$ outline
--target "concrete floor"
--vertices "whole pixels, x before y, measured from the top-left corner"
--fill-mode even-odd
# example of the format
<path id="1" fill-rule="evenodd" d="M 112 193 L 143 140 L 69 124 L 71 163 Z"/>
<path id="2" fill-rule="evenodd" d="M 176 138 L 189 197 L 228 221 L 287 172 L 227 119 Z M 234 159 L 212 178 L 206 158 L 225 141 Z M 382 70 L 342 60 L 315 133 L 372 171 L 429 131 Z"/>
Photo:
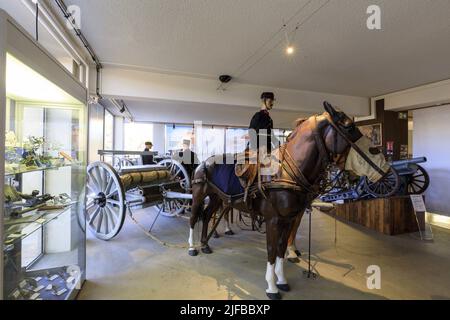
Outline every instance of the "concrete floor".
<path id="1" fill-rule="evenodd" d="M 266 263 L 265 236 L 256 232 L 244 231 L 234 224 L 235 235 L 210 240 L 210 244 L 215 253 L 210 255 L 200 254 L 196 257 L 190 257 L 185 249 L 165 247 L 148 238 L 139 227 L 127 217 L 123 228 L 117 237 L 107 242 L 98 240 L 89 234 L 87 246 L 87 280 L 78 298 L 83 299 L 266 299 L 265 291 L 266 283 L 264 279 Z M 284 299 L 450 299 L 450 230 L 433 227 L 434 242 L 421 242 L 415 235 L 386 236 L 358 226 L 336 222 L 337 242 L 335 244 L 335 219 L 316 210 L 312 213 L 312 264 L 319 275 L 318 279 L 307 279 L 302 272 L 307 268 L 308 232 L 308 216 L 304 217 L 297 238 L 297 245 L 303 253 L 302 262 L 295 264 L 286 262 L 285 272 L 292 291 L 282 294 Z M 153 231 L 163 240 L 184 246 L 188 233 L 188 221 L 184 219 L 160 217 Z M 378 265 L 381 269 L 381 289 L 369 290 L 366 285 L 367 269 L 368 265 Z M 135 217 L 148 227 L 155 213 L 153 209 L 149 208 L 135 213 Z"/>

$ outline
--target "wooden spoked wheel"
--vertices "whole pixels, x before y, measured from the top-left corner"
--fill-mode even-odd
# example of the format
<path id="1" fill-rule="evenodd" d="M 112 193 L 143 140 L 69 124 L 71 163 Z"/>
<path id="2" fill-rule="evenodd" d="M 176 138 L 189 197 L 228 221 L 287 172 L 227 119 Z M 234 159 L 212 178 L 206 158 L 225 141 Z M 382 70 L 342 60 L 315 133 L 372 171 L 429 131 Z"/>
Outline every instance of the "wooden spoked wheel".
<path id="1" fill-rule="evenodd" d="M 396 170 L 391 167 L 389 170 L 382 178 L 375 182 L 371 182 L 367 177 L 365 179 L 364 190 L 371 195 L 376 198 L 390 197 L 396 194 L 400 188 L 400 178 Z"/>
<path id="2" fill-rule="evenodd" d="M 125 218 L 126 208 L 124 189 L 120 178 L 111 165 L 101 162 L 94 162 L 88 166 L 87 173 L 86 208 L 86 215 L 87 225 L 91 232 L 98 238 L 104 240 L 109 240 L 116 236 L 121 229 Z"/>
<path id="3" fill-rule="evenodd" d="M 158 165 L 167 167 L 169 170 L 170 180 L 175 181 L 179 183 L 181 192 L 187 193 L 190 189 L 190 178 L 187 171 L 181 163 L 173 159 L 165 159 L 158 163 Z M 190 200 L 186 199 L 181 199 L 167 198 L 165 197 L 162 203 L 157 205 L 158 210 L 161 210 L 161 215 L 169 217 L 174 217 L 184 212 L 184 210 L 190 205 Z"/>
<path id="4" fill-rule="evenodd" d="M 425 169 L 419 165 L 415 165 L 417 166 L 417 170 L 411 175 L 406 177 L 407 190 L 408 194 L 422 194 L 428 188 L 430 180 L 429 181 L 429 176 Z"/>
<path id="5" fill-rule="evenodd" d="M 127 158 L 116 156 L 114 156 L 113 160 L 113 164 L 114 168 L 118 171 L 119 170 L 123 167 L 130 166 L 134 166 L 135 164 L 132 160 Z"/>

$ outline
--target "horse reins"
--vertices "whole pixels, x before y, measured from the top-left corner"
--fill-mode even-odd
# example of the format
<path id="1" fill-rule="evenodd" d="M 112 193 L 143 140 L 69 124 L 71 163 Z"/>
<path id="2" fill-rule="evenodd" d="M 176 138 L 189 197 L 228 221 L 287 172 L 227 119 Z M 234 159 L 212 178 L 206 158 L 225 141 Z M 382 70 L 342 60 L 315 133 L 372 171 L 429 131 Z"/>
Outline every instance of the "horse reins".
<path id="1" fill-rule="evenodd" d="M 287 143 L 286 143 L 279 147 L 281 157 L 280 161 L 282 170 L 289 176 L 291 180 L 280 179 L 276 179 L 272 180 L 273 182 L 286 183 L 290 185 L 295 185 L 300 187 L 307 191 L 307 193 L 316 194 L 318 190 L 314 190 L 314 185 L 323 177 L 319 176 L 313 184 L 309 182 L 305 175 L 303 173 L 298 167 L 293 158 L 287 149 Z M 327 167 L 330 161 L 330 155 L 326 148 L 325 143 L 321 134 L 318 128 L 317 121 L 317 116 L 314 116 L 314 123 L 311 128 L 312 130 L 316 146 L 318 148 L 323 168 Z"/>
<path id="2" fill-rule="evenodd" d="M 336 125 L 332 119 L 328 119 L 329 122 L 333 127 L 344 139 L 348 143 L 349 143 L 351 147 L 353 147 L 356 152 L 370 165 L 380 174 L 383 176 L 387 173 L 383 171 L 383 170 L 368 157 L 356 144 L 356 143 L 351 140 L 341 129 L 338 125 Z"/>

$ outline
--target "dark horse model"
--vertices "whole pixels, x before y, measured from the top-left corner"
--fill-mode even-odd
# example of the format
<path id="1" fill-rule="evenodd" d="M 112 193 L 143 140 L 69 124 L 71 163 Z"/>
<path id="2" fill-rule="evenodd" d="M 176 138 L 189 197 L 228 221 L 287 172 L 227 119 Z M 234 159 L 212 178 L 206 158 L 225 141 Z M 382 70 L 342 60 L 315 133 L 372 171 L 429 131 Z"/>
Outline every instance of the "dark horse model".
<path id="1" fill-rule="evenodd" d="M 289 292 L 290 288 L 284 275 L 283 265 L 289 236 L 297 231 L 298 224 L 306 208 L 310 207 L 312 201 L 317 194 L 318 187 L 326 171 L 327 166 L 348 153 L 351 143 L 359 139 L 362 135 L 351 119 L 342 112 L 333 108 L 329 103 L 324 102 L 325 112 L 320 115 L 312 116 L 305 121 L 299 122 L 285 144 L 272 152 L 272 162 L 276 162 L 277 168 L 276 173 L 264 178 L 262 183 L 264 194 L 256 190 L 252 206 L 252 213 L 264 216 L 266 227 L 266 235 L 268 259 L 265 279 L 269 285 L 265 292 L 270 299 L 281 299 L 280 290 Z M 225 202 L 215 186 L 210 182 L 216 164 L 207 161 L 200 165 L 195 172 L 192 190 L 193 197 L 192 214 L 190 221 L 189 254 L 194 256 L 198 253 L 194 246 L 193 239 L 193 229 L 199 218 L 203 219 L 203 225 L 201 241 L 201 248 L 203 253 L 212 253 L 208 243 L 208 223 L 213 213 L 223 206 L 240 210 L 246 211 L 243 201 L 231 201 Z M 209 195 L 209 205 L 204 209 L 204 200 Z"/>

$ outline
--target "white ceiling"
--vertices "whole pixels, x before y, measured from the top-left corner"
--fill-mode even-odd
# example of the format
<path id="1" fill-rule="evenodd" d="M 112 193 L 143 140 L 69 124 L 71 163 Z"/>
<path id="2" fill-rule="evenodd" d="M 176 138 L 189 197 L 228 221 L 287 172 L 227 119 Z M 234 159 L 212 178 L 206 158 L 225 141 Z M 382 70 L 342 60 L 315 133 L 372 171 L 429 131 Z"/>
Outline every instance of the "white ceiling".
<path id="1" fill-rule="evenodd" d="M 284 35 L 281 31 L 261 52 L 248 62 L 247 66 L 255 65 L 249 71 L 239 76 L 237 80 L 241 82 L 266 86 L 307 90 L 359 96 L 375 96 L 427 83 L 450 78 L 450 0 L 332 0 L 301 26 L 295 35 L 294 44 L 297 50 L 293 57 L 288 57 L 283 53 Z M 102 61 L 107 64 L 131 65 L 135 67 L 216 78 L 219 74 L 239 75 L 238 67 L 244 62 L 280 28 L 308 0 L 95 0 L 66 0 L 66 5 L 75 4 L 81 7 L 82 30 Z M 382 12 L 382 31 L 371 31 L 366 28 L 366 8 L 372 4 L 380 5 Z M 312 0 L 287 26 L 291 31 L 298 22 L 302 23 L 327 0 Z M 276 46 L 281 41 L 282 45 Z"/>

